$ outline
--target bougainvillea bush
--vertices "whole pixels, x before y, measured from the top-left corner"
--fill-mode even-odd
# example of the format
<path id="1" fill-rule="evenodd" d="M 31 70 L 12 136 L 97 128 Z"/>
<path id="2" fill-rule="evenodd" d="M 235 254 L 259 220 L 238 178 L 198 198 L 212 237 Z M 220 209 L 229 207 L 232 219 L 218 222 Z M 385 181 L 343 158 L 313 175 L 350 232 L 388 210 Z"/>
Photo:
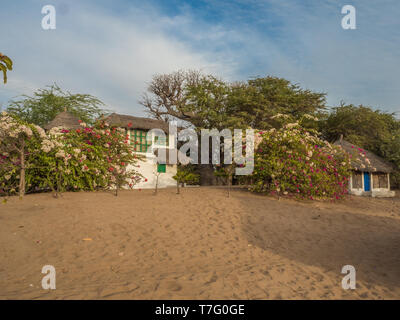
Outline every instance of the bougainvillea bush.
<path id="1" fill-rule="evenodd" d="M 273 129 L 264 132 L 258 131 L 255 146 L 255 166 L 252 178 L 252 190 L 258 192 L 264 192 L 282 195 L 294 196 L 298 198 L 309 199 L 338 199 L 348 192 L 348 180 L 351 173 L 351 155 L 344 151 L 341 147 L 333 145 L 319 138 L 315 131 L 302 128 L 296 122 L 283 126 L 280 130 Z"/>
<path id="2" fill-rule="evenodd" d="M 122 187 L 132 187 L 143 178 L 136 170 L 138 157 L 129 143 L 125 130 L 120 128 L 110 128 L 107 123 L 100 121 L 90 127 L 82 122 L 81 128 L 74 130 L 54 128 L 47 133 L 37 126 L 23 124 L 16 119 L 5 114 L 1 121 L 2 134 L 7 137 L 15 135 L 13 127 L 9 124 L 10 118 L 17 122 L 13 126 L 19 126 L 17 140 L 17 146 L 23 144 L 27 146 L 25 153 L 26 157 L 25 161 L 26 191 L 44 191 L 50 189 L 57 193 L 68 190 L 84 190 L 115 189 L 117 194 L 118 189 Z M 0 170 L 1 192 L 10 194 L 18 189 L 12 185 L 19 181 L 19 192 L 25 193 L 20 177 L 21 168 L 19 152 L 9 143 L 5 143 L 12 138 L 6 138 L 9 140 L 2 140 L 1 158 L 2 166 Z M 14 170 L 9 170 L 10 163 L 14 163 Z"/>
<path id="3" fill-rule="evenodd" d="M 21 196 L 25 193 L 25 185 L 32 185 L 32 177 L 28 173 L 39 148 L 42 140 L 46 135 L 43 129 L 35 125 L 29 124 L 3 111 L 0 115 L 0 195 L 16 193 L 18 191 Z"/>
<path id="4" fill-rule="evenodd" d="M 132 187 L 142 178 L 136 169 L 138 158 L 133 149 L 130 145 L 124 129 L 120 128 L 110 128 L 106 122 L 98 122 L 93 126 L 89 127 L 82 121 L 81 128 L 74 130 L 69 130 L 61 128 L 53 128 L 48 134 L 48 139 L 43 140 L 41 148 L 41 152 L 37 162 L 48 165 L 47 173 L 46 182 L 53 190 L 90 190 L 112 188 L 116 190 L 124 186 Z"/>

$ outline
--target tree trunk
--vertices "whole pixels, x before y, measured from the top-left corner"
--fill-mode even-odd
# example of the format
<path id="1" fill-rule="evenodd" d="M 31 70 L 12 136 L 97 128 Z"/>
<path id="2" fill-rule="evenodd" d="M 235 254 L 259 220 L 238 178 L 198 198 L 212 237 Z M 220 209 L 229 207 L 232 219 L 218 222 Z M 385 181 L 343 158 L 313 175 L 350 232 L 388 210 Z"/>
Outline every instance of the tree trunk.
<path id="1" fill-rule="evenodd" d="M 232 182 L 232 174 L 229 174 L 228 179 L 228 197 L 230 197 L 230 194 Z"/>
<path id="2" fill-rule="evenodd" d="M 157 195 L 158 187 L 158 182 L 160 173 L 157 173 L 156 176 L 156 184 L 155 188 L 154 195 Z"/>
<path id="3" fill-rule="evenodd" d="M 214 169 L 212 164 L 199 164 L 198 167 L 198 171 L 200 175 L 200 185 L 203 186 L 212 186 L 217 185 L 217 179 L 215 175 L 214 174 Z"/>
<path id="4" fill-rule="evenodd" d="M 19 196 L 22 197 L 25 195 L 25 142 L 23 139 L 21 145 L 20 162 L 21 168 L 20 172 L 19 191 Z"/>

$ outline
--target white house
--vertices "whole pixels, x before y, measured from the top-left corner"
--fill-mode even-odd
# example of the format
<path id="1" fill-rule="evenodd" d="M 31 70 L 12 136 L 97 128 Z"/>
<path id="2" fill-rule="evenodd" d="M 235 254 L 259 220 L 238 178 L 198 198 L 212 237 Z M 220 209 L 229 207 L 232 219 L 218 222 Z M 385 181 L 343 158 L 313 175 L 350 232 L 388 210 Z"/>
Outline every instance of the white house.
<path id="1" fill-rule="evenodd" d="M 133 187 L 137 189 L 142 188 L 155 188 L 157 179 L 158 176 L 158 188 L 162 188 L 176 186 L 176 181 L 172 178 L 177 172 L 177 164 L 168 164 L 168 149 L 176 149 L 175 142 L 172 135 L 170 139 L 168 124 L 166 122 L 148 118 L 136 117 L 128 115 L 122 115 L 114 113 L 104 119 L 111 126 L 116 126 L 124 128 L 129 136 L 129 143 L 133 146 L 138 154 L 143 156 L 143 160 L 138 161 L 139 166 L 138 170 L 147 181 L 142 181 Z M 166 163 L 156 163 L 156 156 L 150 153 L 152 144 L 154 149 L 160 149 L 165 148 L 167 156 Z M 147 132 L 152 129 L 162 129 L 166 135 L 164 140 L 152 134 L 151 142 L 146 140 Z"/>
<path id="2" fill-rule="evenodd" d="M 361 148 L 344 140 L 342 138 L 333 144 L 340 146 L 352 155 L 357 155 L 360 161 L 353 161 L 352 163 L 353 169 L 352 174 L 349 180 L 349 193 L 352 194 L 361 196 L 384 197 L 395 197 L 395 192 L 390 189 L 390 174 L 393 170 L 393 166 L 383 159 L 369 151 Z"/>
<path id="3" fill-rule="evenodd" d="M 168 165 L 169 159 L 167 156 L 166 163 L 156 163 L 156 156 L 150 154 L 150 145 L 159 149 L 165 148 L 167 150 L 176 148 L 175 143 L 175 139 L 170 139 L 168 123 L 153 119 L 137 117 L 126 115 L 121 115 L 114 113 L 104 119 L 110 125 L 125 128 L 130 138 L 130 142 L 134 147 L 137 153 L 143 156 L 143 160 L 139 161 L 139 171 L 147 181 L 143 181 L 136 185 L 135 188 L 155 188 L 158 175 L 158 187 L 163 188 L 171 186 L 176 186 L 176 181 L 172 178 L 177 172 L 177 168 L 176 164 L 172 165 Z M 78 118 L 66 110 L 57 115 L 53 120 L 44 127 L 47 131 L 57 126 L 67 129 L 76 129 L 81 128 Z M 153 135 L 150 143 L 146 139 L 147 132 L 152 129 L 162 129 L 166 134 L 165 139 L 161 139 Z"/>

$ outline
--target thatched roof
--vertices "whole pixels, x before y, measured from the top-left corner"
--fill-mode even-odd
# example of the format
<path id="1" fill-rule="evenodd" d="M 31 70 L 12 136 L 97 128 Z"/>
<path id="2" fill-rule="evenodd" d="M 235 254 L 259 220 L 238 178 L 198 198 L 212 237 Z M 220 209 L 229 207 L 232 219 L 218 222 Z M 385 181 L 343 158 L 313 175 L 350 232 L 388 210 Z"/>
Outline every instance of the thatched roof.
<path id="1" fill-rule="evenodd" d="M 105 118 L 105 120 L 108 124 L 112 126 L 116 126 L 124 128 L 148 130 L 155 129 L 161 129 L 165 132 L 168 132 L 168 123 L 163 121 L 148 118 L 138 117 L 127 115 L 123 115 L 112 113 L 111 115 Z"/>
<path id="2" fill-rule="evenodd" d="M 334 145 L 335 144 L 340 146 L 349 153 L 358 157 L 361 161 L 353 161 L 352 164 L 353 168 L 360 171 L 381 172 L 388 173 L 394 170 L 393 165 L 382 158 L 367 150 L 361 148 L 342 139 L 335 141 Z"/>
<path id="3" fill-rule="evenodd" d="M 80 128 L 80 126 L 79 119 L 72 114 L 66 111 L 59 113 L 55 118 L 46 125 L 45 124 L 44 129 L 49 130 L 55 127 L 62 127 L 68 129 L 76 129 Z"/>

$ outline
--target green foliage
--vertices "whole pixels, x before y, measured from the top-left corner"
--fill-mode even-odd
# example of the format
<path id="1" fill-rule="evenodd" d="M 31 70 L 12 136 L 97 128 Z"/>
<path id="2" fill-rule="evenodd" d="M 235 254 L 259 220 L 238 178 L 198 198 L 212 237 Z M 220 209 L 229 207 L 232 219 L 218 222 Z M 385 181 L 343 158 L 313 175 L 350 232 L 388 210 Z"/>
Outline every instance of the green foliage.
<path id="1" fill-rule="evenodd" d="M 234 174 L 234 173 L 236 166 L 234 162 L 233 164 L 217 165 L 217 169 L 214 171 L 214 175 L 217 177 L 222 178 L 226 184 L 227 184 Z"/>
<path id="2" fill-rule="evenodd" d="M 53 190 L 62 187 L 60 191 L 69 190 L 118 189 L 126 185 L 133 187 L 142 177 L 135 169 L 138 158 L 129 144 L 127 136 L 124 129 L 118 128 L 109 128 L 106 123 L 100 121 L 91 127 L 82 122 L 82 128 L 75 130 L 53 129 L 49 131 L 50 139 L 43 141 L 41 149 L 43 152 L 39 162 L 47 167 L 47 172 L 51 174 L 46 180 L 48 184 Z"/>
<path id="3" fill-rule="evenodd" d="M 194 185 L 199 183 L 200 175 L 195 172 L 196 168 L 194 165 L 189 165 L 183 166 L 179 165 L 177 169 L 177 174 L 172 178 L 174 179 L 179 183 L 185 183 L 189 185 Z"/>
<path id="4" fill-rule="evenodd" d="M 104 105 L 99 99 L 88 94 L 74 94 L 63 91 L 56 83 L 43 89 L 39 89 L 33 93 L 33 96 L 22 95 L 21 99 L 10 101 L 6 111 L 17 116 L 24 121 L 41 126 L 45 125 L 55 118 L 55 116 L 66 109 L 80 119 L 87 123 L 92 124 L 102 115 L 108 112 L 107 110 L 103 109 Z"/>
<path id="5" fill-rule="evenodd" d="M 7 72 L 8 70 L 12 70 L 13 64 L 12 60 L 8 57 L 0 53 L 0 69 L 3 73 L 3 82 L 6 83 L 7 83 Z"/>
<path id="6" fill-rule="evenodd" d="M 318 138 L 315 131 L 308 131 L 296 123 L 287 125 L 279 130 L 273 129 L 259 133 L 255 156 L 255 168 L 251 177 L 252 183 L 251 190 L 258 192 L 268 192 L 300 198 L 317 199 L 338 199 L 347 193 L 349 176 L 351 171 L 350 155 L 340 147 L 332 145 L 325 141 Z"/>
<path id="7" fill-rule="evenodd" d="M 236 117 L 240 117 L 244 126 L 263 130 L 273 128 L 279 128 L 281 123 L 271 118 L 279 113 L 285 115 L 293 121 L 296 121 L 306 114 L 317 116 L 325 109 L 325 93 L 312 92 L 306 89 L 302 89 L 298 84 L 293 84 L 286 79 L 268 76 L 264 78 L 257 78 L 250 80 L 246 83 L 232 84 L 232 91 L 229 98 L 229 103 Z"/>
<path id="8" fill-rule="evenodd" d="M 45 136 L 44 130 L 37 126 L 25 122 L 3 111 L 0 116 L 0 194 L 15 194 L 18 189 L 21 196 L 25 193 L 25 188 L 26 180 L 25 171 L 29 169 L 31 164 L 37 153 L 36 152 L 40 144 L 41 139 Z"/>
<path id="9" fill-rule="evenodd" d="M 215 128 L 220 129 L 228 127 L 232 124 L 232 114 L 227 99 L 230 93 L 231 89 L 228 84 L 210 75 L 201 77 L 195 84 L 189 84 L 186 88 L 186 95 L 187 103 L 183 109 L 187 113 L 196 115 L 191 121 L 198 129 L 207 128 Z"/>
<path id="10" fill-rule="evenodd" d="M 274 121 L 271 116 L 281 113 L 287 115 L 295 120 L 301 118 L 304 114 L 317 115 L 325 109 L 325 94 L 313 92 L 302 88 L 284 79 L 273 77 L 257 78 L 244 82 L 237 82 L 231 83 L 223 81 L 212 75 L 206 75 L 193 71 L 179 71 L 174 73 L 154 76 L 148 88 L 149 95 L 145 94 L 141 104 L 145 106 L 148 112 L 156 118 L 163 118 L 174 117 L 188 122 L 197 129 L 248 128 L 266 129 L 279 126 L 278 122 Z"/>
<path id="11" fill-rule="evenodd" d="M 394 114 L 371 109 L 372 107 L 348 105 L 342 105 L 339 107 L 334 108 L 325 121 L 320 123 L 323 136 L 329 141 L 335 141 L 343 134 L 344 139 L 350 142 L 368 150 L 380 156 L 394 164 L 397 169 L 392 175 L 392 183 L 399 188 L 400 184 L 400 122 Z"/>
<path id="12" fill-rule="evenodd" d="M 26 145 L 26 184 L 28 192 L 50 189 L 57 193 L 69 190 L 73 191 L 86 190 L 113 189 L 117 190 L 124 186 L 132 187 L 143 178 L 136 170 L 138 157 L 128 142 L 128 137 L 122 128 L 111 128 L 102 121 L 96 122 L 94 126 L 87 126 L 86 123 L 81 123 L 82 128 L 75 130 L 68 130 L 60 128 L 54 128 L 46 135 L 43 130 L 36 126 L 26 124 L 14 116 L 8 116 L 5 112 L 5 119 L 13 119 L 19 123 L 18 131 L 29 133 L 22 137 Z M 18 157 L 14 156 L 14 148 L 10 141 L 2 139 L 5 143 L 0 144 L 0 155 L 2 163 L 0 174 L 1 188 L 0 193 L 10 194 L 18 188 L 14 185 L 20 180 L 21 165 Z M 0 128 L 9 136 L 15 136 L 15 130 L 5 121 L 0 121 Z"/>

